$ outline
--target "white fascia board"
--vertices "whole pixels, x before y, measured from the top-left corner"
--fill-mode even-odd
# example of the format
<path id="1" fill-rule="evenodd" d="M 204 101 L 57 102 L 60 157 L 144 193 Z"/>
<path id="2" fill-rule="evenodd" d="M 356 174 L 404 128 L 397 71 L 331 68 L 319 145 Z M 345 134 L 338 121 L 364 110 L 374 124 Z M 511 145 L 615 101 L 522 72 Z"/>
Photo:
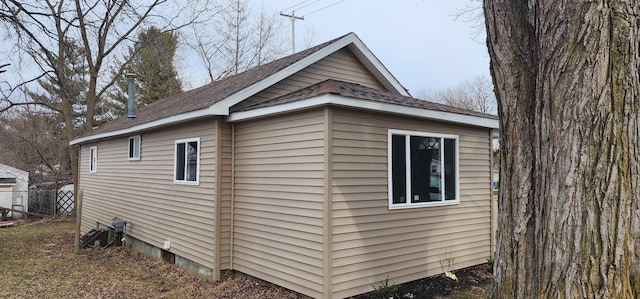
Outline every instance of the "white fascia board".
<path id="1" fill-rule="evenodd" d="M 401 95 L 410 97 L 411 96 L 407 91 L 401 84 L 390 72 L 377 58 L 360 39 L 354 36 L 354 44 L 360 51 L 374 66 L 385 78 Z"/>
<path id="2" fill-rule="evenodd" d="M 74 145 L 84 143 L 95 140 L 117 136 L 132 134 L 144 130 L 171 124 L 181 122 L 212 115 L 209 109 L 201 109 L 172 116 L 127 128 L 119 130 L 102 133 L 85 137 L 75 139 L 68 143 Z"/>
<path id="3" fill-rule="evenodd" d="M 497 119 L 486 118 L 477 116 L 460 114 L 405 106 L 353 98 L 330 94 L 327 94 L 289 103 L 251 110 L 231 113 L 227 119 L 229 122 L 245 120 L 271 115 L 329 104 L 371 110 L 386 113 L 391 113 L 411 116 L 428 119 L 460 124 L 476 126 L 494 129 L 498 129 L 499 123 Z"/>
<path id="4" fill-rule="evenodd" d="M 350 33 L 332 44 L 327 46 L 297 62 L 246 88 L 212 105 L 209 109 L 217 115 L 229 115 L 229 108 L 234 105 L 248 98 L 286 78 L 335 52 L 353 43 L 394 87 L 403 95 L 410 96 L 409 94 L 364 44 L 354 33 Z"/>

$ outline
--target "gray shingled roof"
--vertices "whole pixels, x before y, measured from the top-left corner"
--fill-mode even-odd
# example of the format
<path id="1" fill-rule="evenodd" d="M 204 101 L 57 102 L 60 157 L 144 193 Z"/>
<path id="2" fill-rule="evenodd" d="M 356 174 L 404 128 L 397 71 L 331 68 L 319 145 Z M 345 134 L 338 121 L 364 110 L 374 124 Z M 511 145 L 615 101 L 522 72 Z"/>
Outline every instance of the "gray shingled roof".
<path id="1" fill-rule="evenodd" d="M 390 104 L 395 104 L 410 107 L 475 116 L 493 119 L 498 119 L 497 116 L 482 113 L 470 110 L 450 106 L 395 94 L 371 88 L 357 84 L 329 79 L 313 85 L 277 98 L 252 105 L 236 111 L 246 111 L 274 106 L 298 101 L 325 94 L 335 94 L 348 97 Z"/>
<path id="2" fill-rule="evenodd" d="M 263 65 L 257 66 L 242 73 L 225 78 L 192 90 L 161 99 L 147 106 L 138 108 L 136 118 L 130 122 L 126 116 L 111 121 L 85 134 L 80 137 L 85 137 L 128 128 L 169 117 L 206 108 L 254 84 L 291 65 L 343 38 L 343 36 L 337 38 L 308 49 Z"/>

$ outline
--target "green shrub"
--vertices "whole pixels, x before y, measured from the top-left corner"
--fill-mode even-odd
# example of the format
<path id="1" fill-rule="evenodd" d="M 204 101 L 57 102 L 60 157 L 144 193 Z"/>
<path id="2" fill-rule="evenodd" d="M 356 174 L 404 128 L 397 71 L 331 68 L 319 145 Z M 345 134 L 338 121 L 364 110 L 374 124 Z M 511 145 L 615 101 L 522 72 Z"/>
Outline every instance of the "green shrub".
<path id="1" fill-rule="evenodd" d="M 373 288 L 374 298 L 381 299 L 386 299 L 394 297 L 399 288 L 400 287 L 394 284 L 389 285 L 388 276 L 385 280 L 380 282 L 379 285 L 372 285 Z"/>

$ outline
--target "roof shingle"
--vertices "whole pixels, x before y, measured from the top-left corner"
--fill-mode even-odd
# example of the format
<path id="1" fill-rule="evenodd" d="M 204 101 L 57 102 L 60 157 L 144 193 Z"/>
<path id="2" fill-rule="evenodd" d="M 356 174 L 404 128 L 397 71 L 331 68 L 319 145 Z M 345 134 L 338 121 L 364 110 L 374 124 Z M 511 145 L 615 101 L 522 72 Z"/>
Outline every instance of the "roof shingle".
<path id="1" fill-rule="evenodd" d="M 283 96 L 277 98 L 252 105 L 237 111 L 246 111 L 274 106 L 298 101 L 325 94 L 335 94 L 347 97 L 403 106 L 446 112 L 497 119 L 497 116 L 487 114 L 428 101 L 394 94 L 384 91 L 371 88 L 357 84 L 329 79 Z"/>
<path id="2" fill-rule="evenodd" d="M 258 82 L 283 69 L 328 46 L 345 36 L 342 36 L 318 45 L 308 49 L 263 65 L 257 66 L 244 72 L 211 83 L 195 89 L 171 96 L 157 101 L 147 106 L 138 108 L 136 114 L 136 119 L 129 121 L 126 115 L 117 119 L 111 121 L 87 133 L 80 137 L 85 137 L 118 130 L 129 128 L 164 118 L 206 108 Z"/>

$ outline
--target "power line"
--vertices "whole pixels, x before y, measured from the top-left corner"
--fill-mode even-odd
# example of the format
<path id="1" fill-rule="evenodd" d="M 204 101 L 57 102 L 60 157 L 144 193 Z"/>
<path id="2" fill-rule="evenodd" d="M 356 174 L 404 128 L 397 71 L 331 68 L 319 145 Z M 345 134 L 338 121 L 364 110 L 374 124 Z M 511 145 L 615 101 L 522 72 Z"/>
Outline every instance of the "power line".
<path id="1" fill-rule="evenodd" d="M 298 8 L 296 8 L 296 10 L 300 10 L 313 4 L 321 0 L 316 0 L 303 6 Z"/>
<path id="2" fill-rule="evenodd" d="M 325 9 L 340 3 L 345 1 L 346 0 L 342 0 L 338 1 L 334 3 L 329 5 L 316 10 L 311 12 L 304 15 L 303 17 L 308 16 L 312 14 Z"/>
<path id="3" fill-rule="evenodd" d="M 292 53 L 295 54 L 295 24 L 296 20 L 304 20 L 304 17 L 310 15 L 328 8 L 345 1 L 346 0 L 340 0 L 331 4 L 315 10 L 302 16 L 295 15 L 295 10 L 300 10 L 305 8 L 320 1 L 321 0 L 305 0 L 301 2 L 283 10 L 280 12 L 280 16 L 288 17 L 291 21 L 292 37 Z M 286 14 L 282 11 L 287 11 L 292 9 L 291 14 Z"/>
<path id="4" fill-rule="evenodd" d="M 311 0 L 306 0 L 304 1 L 303 1 L 288 8 L 281 10 L 283 11 L 287 11 L 293 9 L 293 10 L 298 9 L 298 6 L 310 1 L 313 1 Z M 313 2 L 315 2 L 319 1 L 317 0 L 315 1 Z M 309 5 L 304 5 L 307 6 Z"/>

